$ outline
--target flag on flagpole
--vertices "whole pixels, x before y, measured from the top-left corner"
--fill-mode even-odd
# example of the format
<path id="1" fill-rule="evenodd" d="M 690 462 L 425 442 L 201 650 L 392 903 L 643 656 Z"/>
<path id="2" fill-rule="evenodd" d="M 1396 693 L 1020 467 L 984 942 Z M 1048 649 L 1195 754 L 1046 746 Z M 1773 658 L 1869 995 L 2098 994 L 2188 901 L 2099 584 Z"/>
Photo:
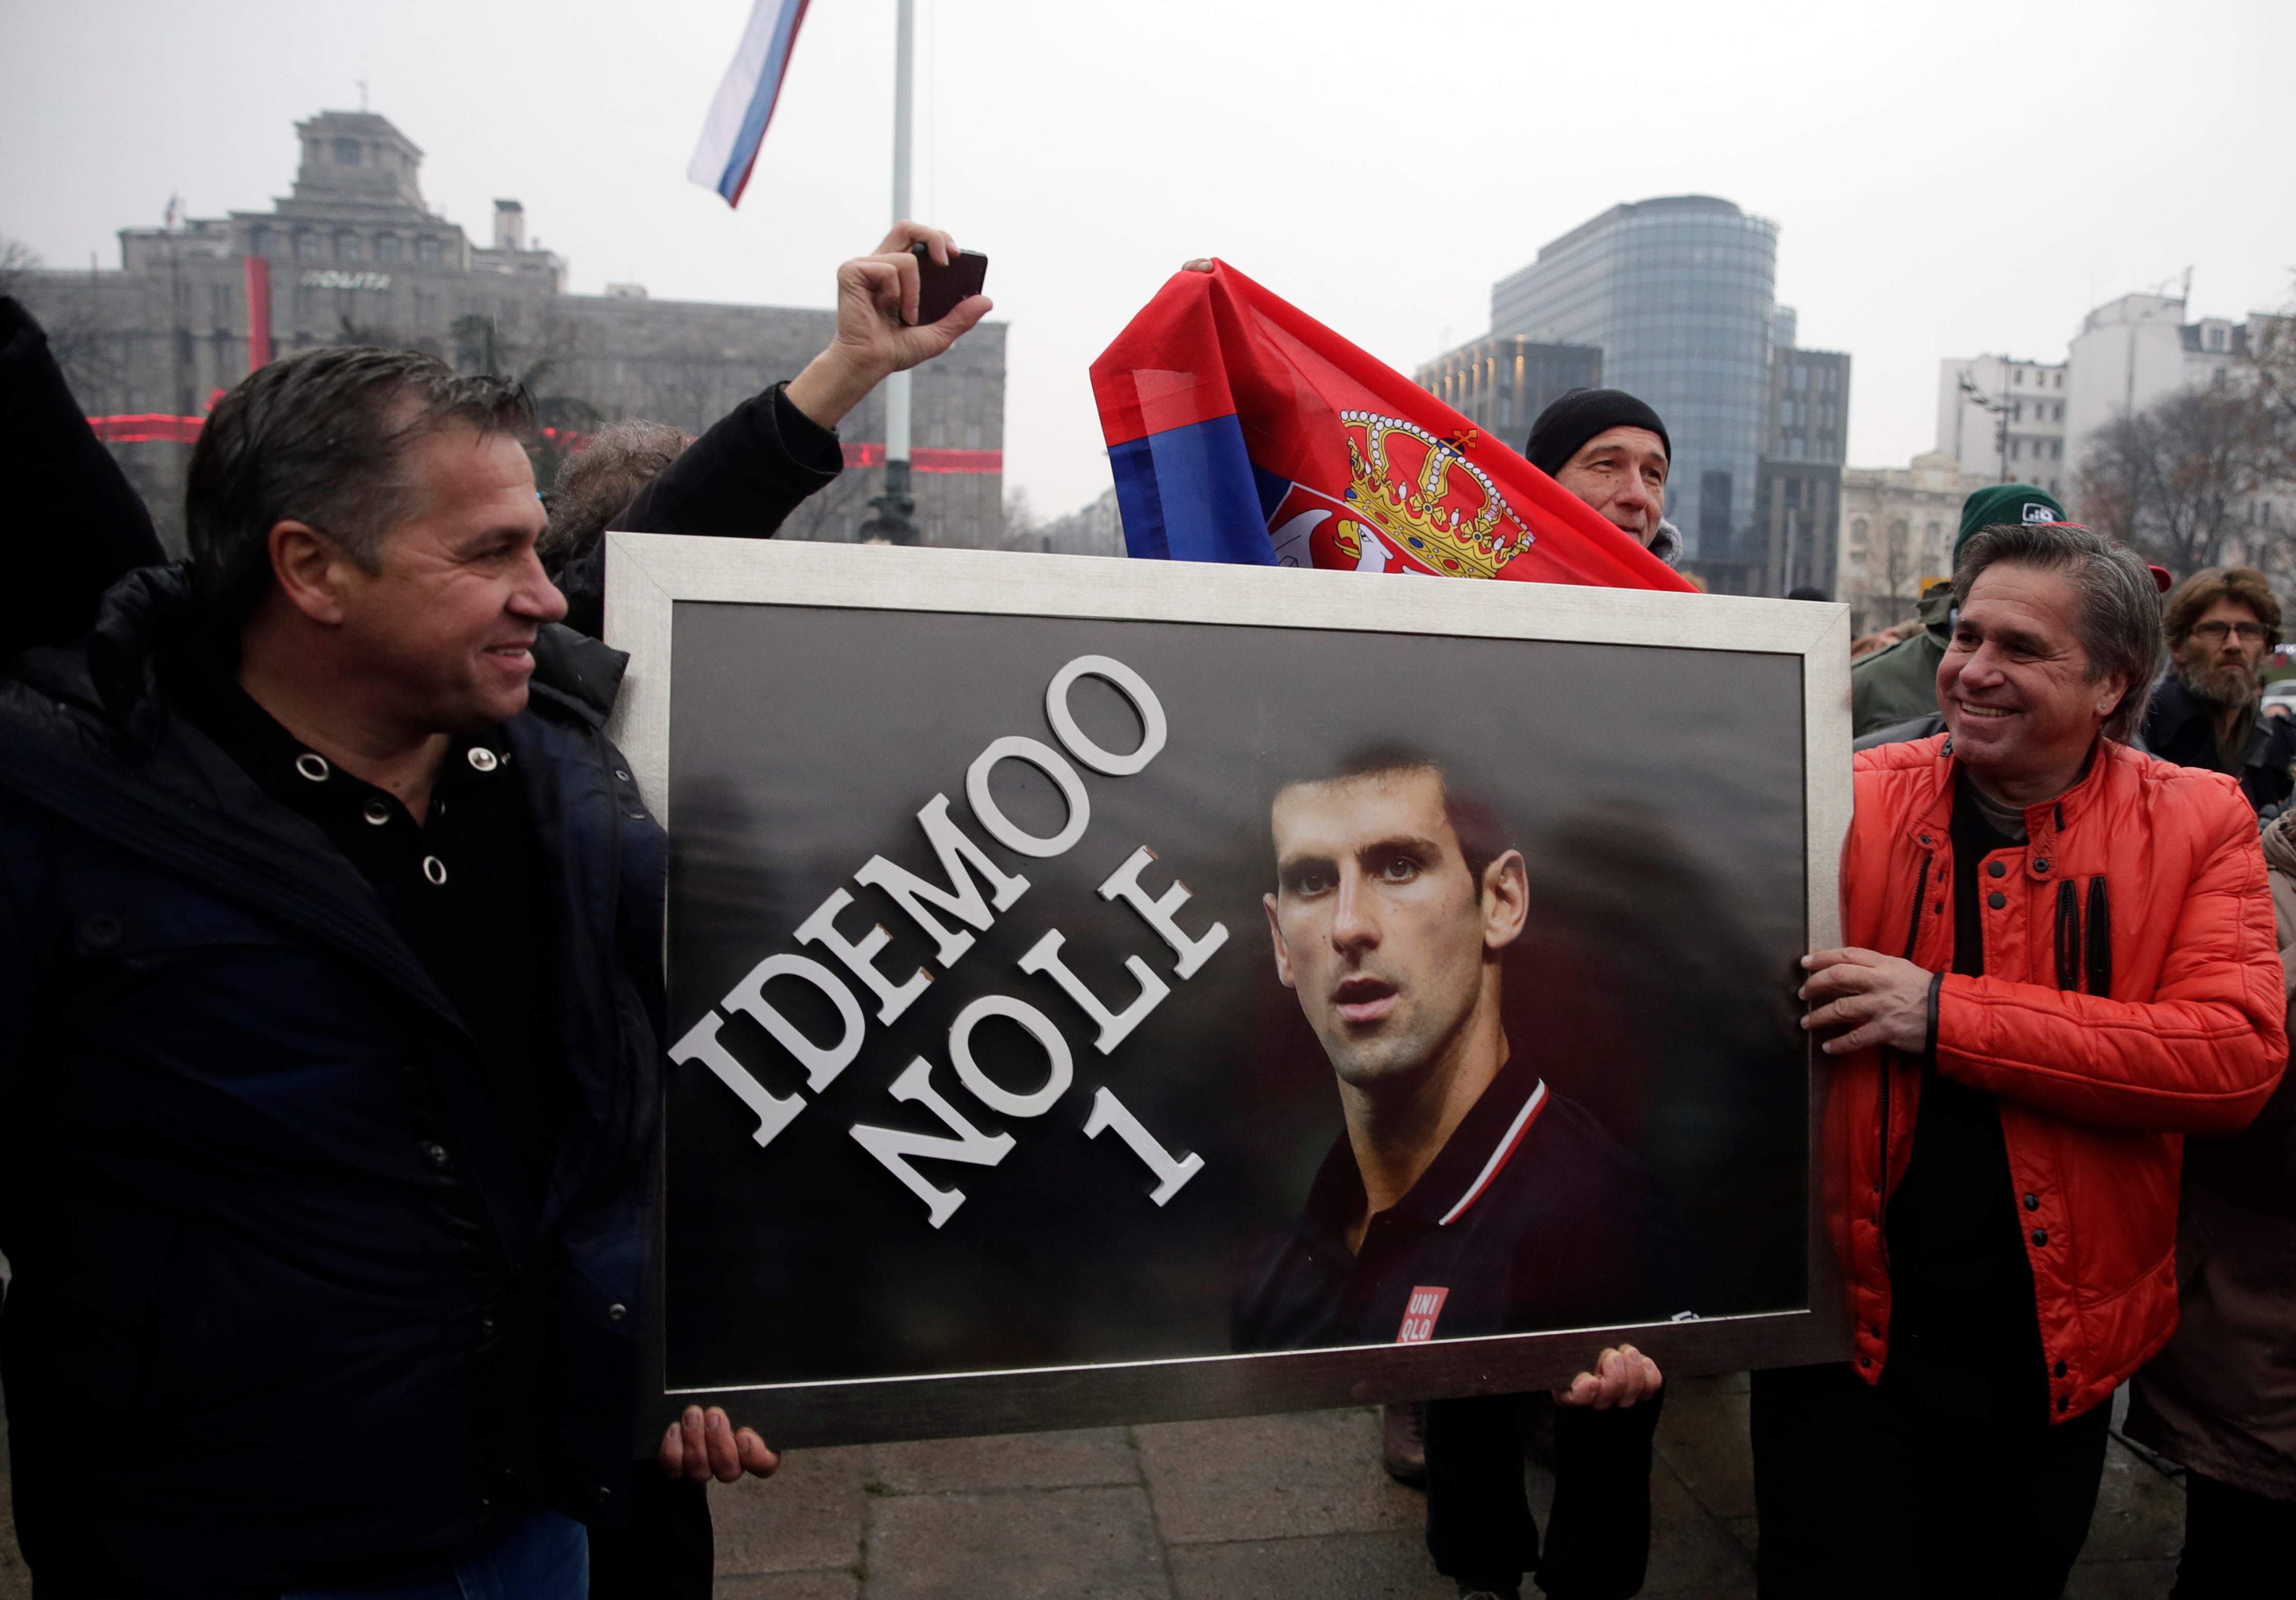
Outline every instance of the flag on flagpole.
<path id="1" fill-rule="evenodd" d="M 1449 406 L 1223 262 L 1212 273 L 1178 272 L 1091 367 L 1130 556 L 1685 591 L 1694 588 L 1626 533 Z"/>
<path id="2" fill-rule="evenodd" d="M 720 194 L 731 207 L 739 204 L 775 105 L 808 0 L 757 0 L 734 60 L 721 83 L 688 168 L 691 180 Z"/>

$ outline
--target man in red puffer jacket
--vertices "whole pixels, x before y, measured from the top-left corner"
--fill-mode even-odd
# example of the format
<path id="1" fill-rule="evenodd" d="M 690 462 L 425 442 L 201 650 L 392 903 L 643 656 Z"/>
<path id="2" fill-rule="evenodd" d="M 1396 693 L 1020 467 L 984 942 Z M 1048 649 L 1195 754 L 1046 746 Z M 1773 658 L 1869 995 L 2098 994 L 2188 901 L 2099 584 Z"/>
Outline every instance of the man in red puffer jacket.
<path id="1" fill-rule="evenodd" d="M 2273 910 L 2253 815 L 2230 779 L 2152 760 L 2122 746 L 2160 662 L 2157 590 L 2144 565 L 2125 549 L 2075 524 L 2038 524 L 1984 529 L 1966 545 L 1955 581 L 1959 616 L 1937 679 L 1947 735 L 1858 755 L 1855 815 L 1843 856 L 1844 948 L 1807 957 L 1809 1025 L 1835 1065 L 1825 1110 L 1827 1198 L 1847 1278 L 1854 1348 L 1848 1364 L 1757 1374 L 1753 1410 L 1762 1596 L 2059 1596 L 2086 1537 L 2101 1476 L 2112 1391 L 2166 1343 L 2177 1324 L 2175 1245 L 2182 1135 L 2240 1129 L 2265 1105 L 2287 1056 Z"/>

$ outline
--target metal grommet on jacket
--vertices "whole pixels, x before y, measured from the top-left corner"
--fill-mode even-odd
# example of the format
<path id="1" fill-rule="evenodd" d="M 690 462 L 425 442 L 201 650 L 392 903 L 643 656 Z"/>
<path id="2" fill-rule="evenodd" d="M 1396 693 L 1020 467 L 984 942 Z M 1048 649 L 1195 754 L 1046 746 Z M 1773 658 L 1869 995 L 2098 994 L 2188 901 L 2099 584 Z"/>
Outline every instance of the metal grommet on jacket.
<path id="1" fill-rule="evenodd" d="M 324 782 L 331 775 L 332 769 L 326 760 L 314 752 L 305 751 L 295 758 L 294 766 L 299 775 L 311 782 Z"/>

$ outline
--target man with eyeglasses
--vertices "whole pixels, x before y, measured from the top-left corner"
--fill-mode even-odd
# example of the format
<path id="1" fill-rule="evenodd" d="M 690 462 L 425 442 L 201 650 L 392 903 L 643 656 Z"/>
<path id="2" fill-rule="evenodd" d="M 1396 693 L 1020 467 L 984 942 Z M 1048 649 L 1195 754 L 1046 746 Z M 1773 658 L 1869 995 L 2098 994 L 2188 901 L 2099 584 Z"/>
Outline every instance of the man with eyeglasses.
<path id="1" fill-rule="evenodd" d="M 2177 764 L 2222 772 L 2236 778 L 2251 804 L 2260 812 L 2284 807 L 2296 786 L 2296 719 L 2261 715 L 2259 669 L 2266 652 L 2280 640 L 2281 607 L 2261 575 L 2252 568 L 2207 568 L 2190 576 L 2169 597 L 2163 622 L 2171 658 L 2169 669 L 2156 684 L 2143 727 L 2144 744 L 2157 756 Z"/>

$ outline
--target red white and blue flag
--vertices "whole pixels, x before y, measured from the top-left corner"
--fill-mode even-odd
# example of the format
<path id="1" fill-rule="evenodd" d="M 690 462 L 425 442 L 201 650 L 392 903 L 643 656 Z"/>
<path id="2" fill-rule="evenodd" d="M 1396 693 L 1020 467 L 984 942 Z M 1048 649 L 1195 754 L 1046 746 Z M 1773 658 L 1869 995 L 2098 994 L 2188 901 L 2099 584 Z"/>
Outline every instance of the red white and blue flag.
<path id="1" fill-rule="evenodd" d="M 1483 435 L 1460 413 L 1223 262 L 1211 272 L 1178 272 L 1091 367 L 1130 556 L 1684 591 L 1694 588 L 1634 540 L 1501 442 Z"/>
<path id="2" fill-rule="evenodd" d="M 756 161 L 761 142 L 775 109 L 808 0 L 757 0 L 736 53 L 719 88 L 688 169 L 692 181 L 718 192 L 730 206 L 737 204 Z"/>

